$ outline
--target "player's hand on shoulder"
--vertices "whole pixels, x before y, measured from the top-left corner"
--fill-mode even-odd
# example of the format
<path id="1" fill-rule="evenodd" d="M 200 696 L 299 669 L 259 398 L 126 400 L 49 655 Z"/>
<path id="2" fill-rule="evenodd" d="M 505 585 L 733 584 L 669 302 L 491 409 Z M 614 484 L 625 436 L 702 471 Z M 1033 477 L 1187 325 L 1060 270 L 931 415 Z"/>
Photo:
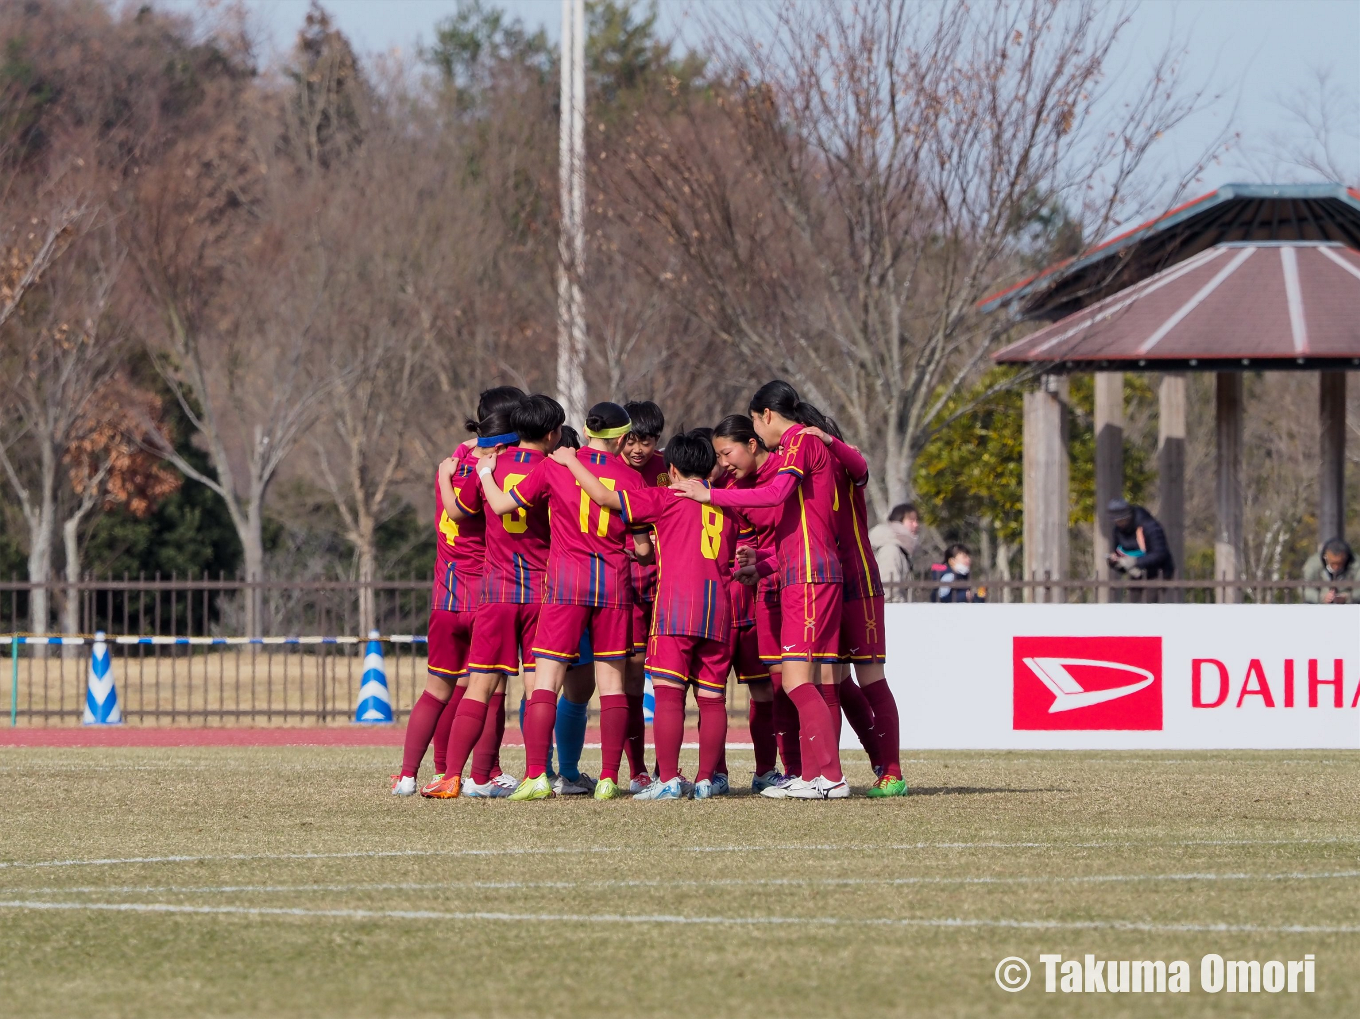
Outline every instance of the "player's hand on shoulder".
<path id="1" fill-rule="evenodd" d="M 478 460 L 477 469 L 478 474 L 484 476 L 489 475 L 494 472 L 497 461 L 497 454 L 493 451 Z"/>
<path id="2" fill-rule="evenodd" d="M 562 465 L 568 467 L 577 459 L 577 452 L 569 447 L 562 446 L 555 449 L 549 454 L 549 458 Z"/>
<path id="3" fill-rule="evenodd" d="M 804 433 L 817 439 L 829 446 L 831 443 L 831 436 L 819 428 L 812 426 L 804 427 Z"/>
<path id="4" fill-rule="evenodd" d="M 446 481 L 452 477 L 457 470 L 458 462 L 451 456 L 441 461 L 438 466 L 438 475 L 440 479 Z"/>
<path id="5" fill-rule="evenodd" d="M 677 478 L 672 479 L 670 487 L 673 491 L 702 503 L 707 503 L 711 501 L 710 489 L 706 486 L 702 480 L 695 478 Z"/>

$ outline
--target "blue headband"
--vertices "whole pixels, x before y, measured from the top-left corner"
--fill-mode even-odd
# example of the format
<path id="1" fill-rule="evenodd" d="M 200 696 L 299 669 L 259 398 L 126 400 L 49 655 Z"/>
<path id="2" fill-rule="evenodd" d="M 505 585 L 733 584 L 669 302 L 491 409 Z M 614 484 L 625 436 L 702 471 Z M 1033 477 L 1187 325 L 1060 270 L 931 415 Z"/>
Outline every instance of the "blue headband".
<path id="1" fill-rule="evenodd" d="M 511 432 L 492 436 L 482 437 L 478 437 L 477 442 L 478 447 L 487 448 L 503 444 L 508 445 L 519 441 L 519 437 L 517 433 Z"/>

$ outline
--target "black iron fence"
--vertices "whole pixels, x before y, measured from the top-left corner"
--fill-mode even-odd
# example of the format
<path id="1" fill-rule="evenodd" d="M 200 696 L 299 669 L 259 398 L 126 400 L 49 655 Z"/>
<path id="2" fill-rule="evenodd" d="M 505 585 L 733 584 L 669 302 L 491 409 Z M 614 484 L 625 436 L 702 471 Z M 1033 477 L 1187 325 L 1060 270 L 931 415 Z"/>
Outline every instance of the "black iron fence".
<path id="1" fill-rule="evenodd" d="M 388 685 L 396 719 L 402 722 L 427 681 L 424 639 L 432 589 L 429 580 L 382 581 L 366 587 L 350 582 L 248 582 L 209 577 L 88 580 L 47 586 L 50 614 L 46 634 L 61 634 L 60 619 L 77 620 L 73 636 L 106 631 L 121 712 L 128 723 L 154 725 L 309 725 L 341 723 L 352 719 L 362 675 L 366 624 L 382 632 Z M 929 602 L 945 589 L 967 589 L 989 602 L 1042 603 L 1148 602 L 1281 604 L 1306 600 L 1360 602 L 1360 584 L 1342 582 L 1189 580 L 1136 582 L 1040 579 L 1000 581 L 979 578 L 947 585 L 918 579 L 890 588 L 892 601 Z M 0 647 L 0 719 L 37 726 L 77 723 L 83 715 L 90 654 L 88 640 L 59 645 L 7 643 Z M 13 581 L 0 584 L 0 628 L 10 634 L 31 635 L 34 585 Z M 244 632 L 248 598 L 260 605 L 258 635 Z M 734 717 L 746 713 L 745 690 L 735 686 L 729 704 Z M 175 643 L 117 642 L 118 637 L 171 638 Z M 512 682 L 512 702 L 518 698 L 519 683 Z"/>

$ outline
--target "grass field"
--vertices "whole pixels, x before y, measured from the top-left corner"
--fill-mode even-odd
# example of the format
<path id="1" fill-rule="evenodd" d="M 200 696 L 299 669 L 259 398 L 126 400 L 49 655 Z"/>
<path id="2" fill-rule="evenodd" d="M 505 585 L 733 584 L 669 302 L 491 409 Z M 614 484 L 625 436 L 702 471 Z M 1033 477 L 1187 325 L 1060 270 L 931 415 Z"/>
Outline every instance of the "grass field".
<path id="1" fill-rule="evenodd" d="M 387 794 L 390 749 L 0 750 L 0 1015 L 55 1015 L 1020 1016 L 1360 1015 L 1360 754 L 938 753 L 909 755 L 913 795 L 903 800 L 802 803 L 736 796 L 724 801 L 633 804 L 563 800 L 534 804 L 399 800 Z M 1039 953 L 1190 961 L 1192 992 L 1178 995 L 1045 994 Z M 1200 958 L 1208 952 L 1250 960 L 1317 958 L 1316 994 L 1209 994 L 1200 989 Z M 993 971 L 1006 955 L 1027 959 L 1035 977 L 1021 993 L 1002 992 Z M 749 776 L 749 758 L 730 754 L 735 775 Z M 869 778 L 862 761 L 850 770 L 861 788 Z"/>

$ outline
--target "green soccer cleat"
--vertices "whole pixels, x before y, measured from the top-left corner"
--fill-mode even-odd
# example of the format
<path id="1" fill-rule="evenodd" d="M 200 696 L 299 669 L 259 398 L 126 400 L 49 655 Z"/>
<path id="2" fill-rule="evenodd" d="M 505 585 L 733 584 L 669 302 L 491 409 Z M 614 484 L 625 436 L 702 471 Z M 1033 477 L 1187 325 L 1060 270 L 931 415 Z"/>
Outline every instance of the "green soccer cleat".
<path id="1" fill-rule="evenodd" d="M 908 786 L 903 778 L 898 778 L 887 775 L 883 775 L 874 785 L 870 787 L 866 794 L 870 798 L 905 797 L 908 793 Z"/>
<path id="2" fill-rule="evenodd" d="M 595 800 L 607 800 L 615 798 L 620 795 L 618 787 L 616 783 L 613 779 L 605 778 L 600 778 L 597 782 L 594 788 L 593 796 Z"/>
<path id="3" fill-rule="evenodd" d="M 534 778 L 525 778 L 518 787 L 507 799 L 514 801 L 522 801 L 541 800 L 554 796 L 550 781 L 545 774 Z"/>

